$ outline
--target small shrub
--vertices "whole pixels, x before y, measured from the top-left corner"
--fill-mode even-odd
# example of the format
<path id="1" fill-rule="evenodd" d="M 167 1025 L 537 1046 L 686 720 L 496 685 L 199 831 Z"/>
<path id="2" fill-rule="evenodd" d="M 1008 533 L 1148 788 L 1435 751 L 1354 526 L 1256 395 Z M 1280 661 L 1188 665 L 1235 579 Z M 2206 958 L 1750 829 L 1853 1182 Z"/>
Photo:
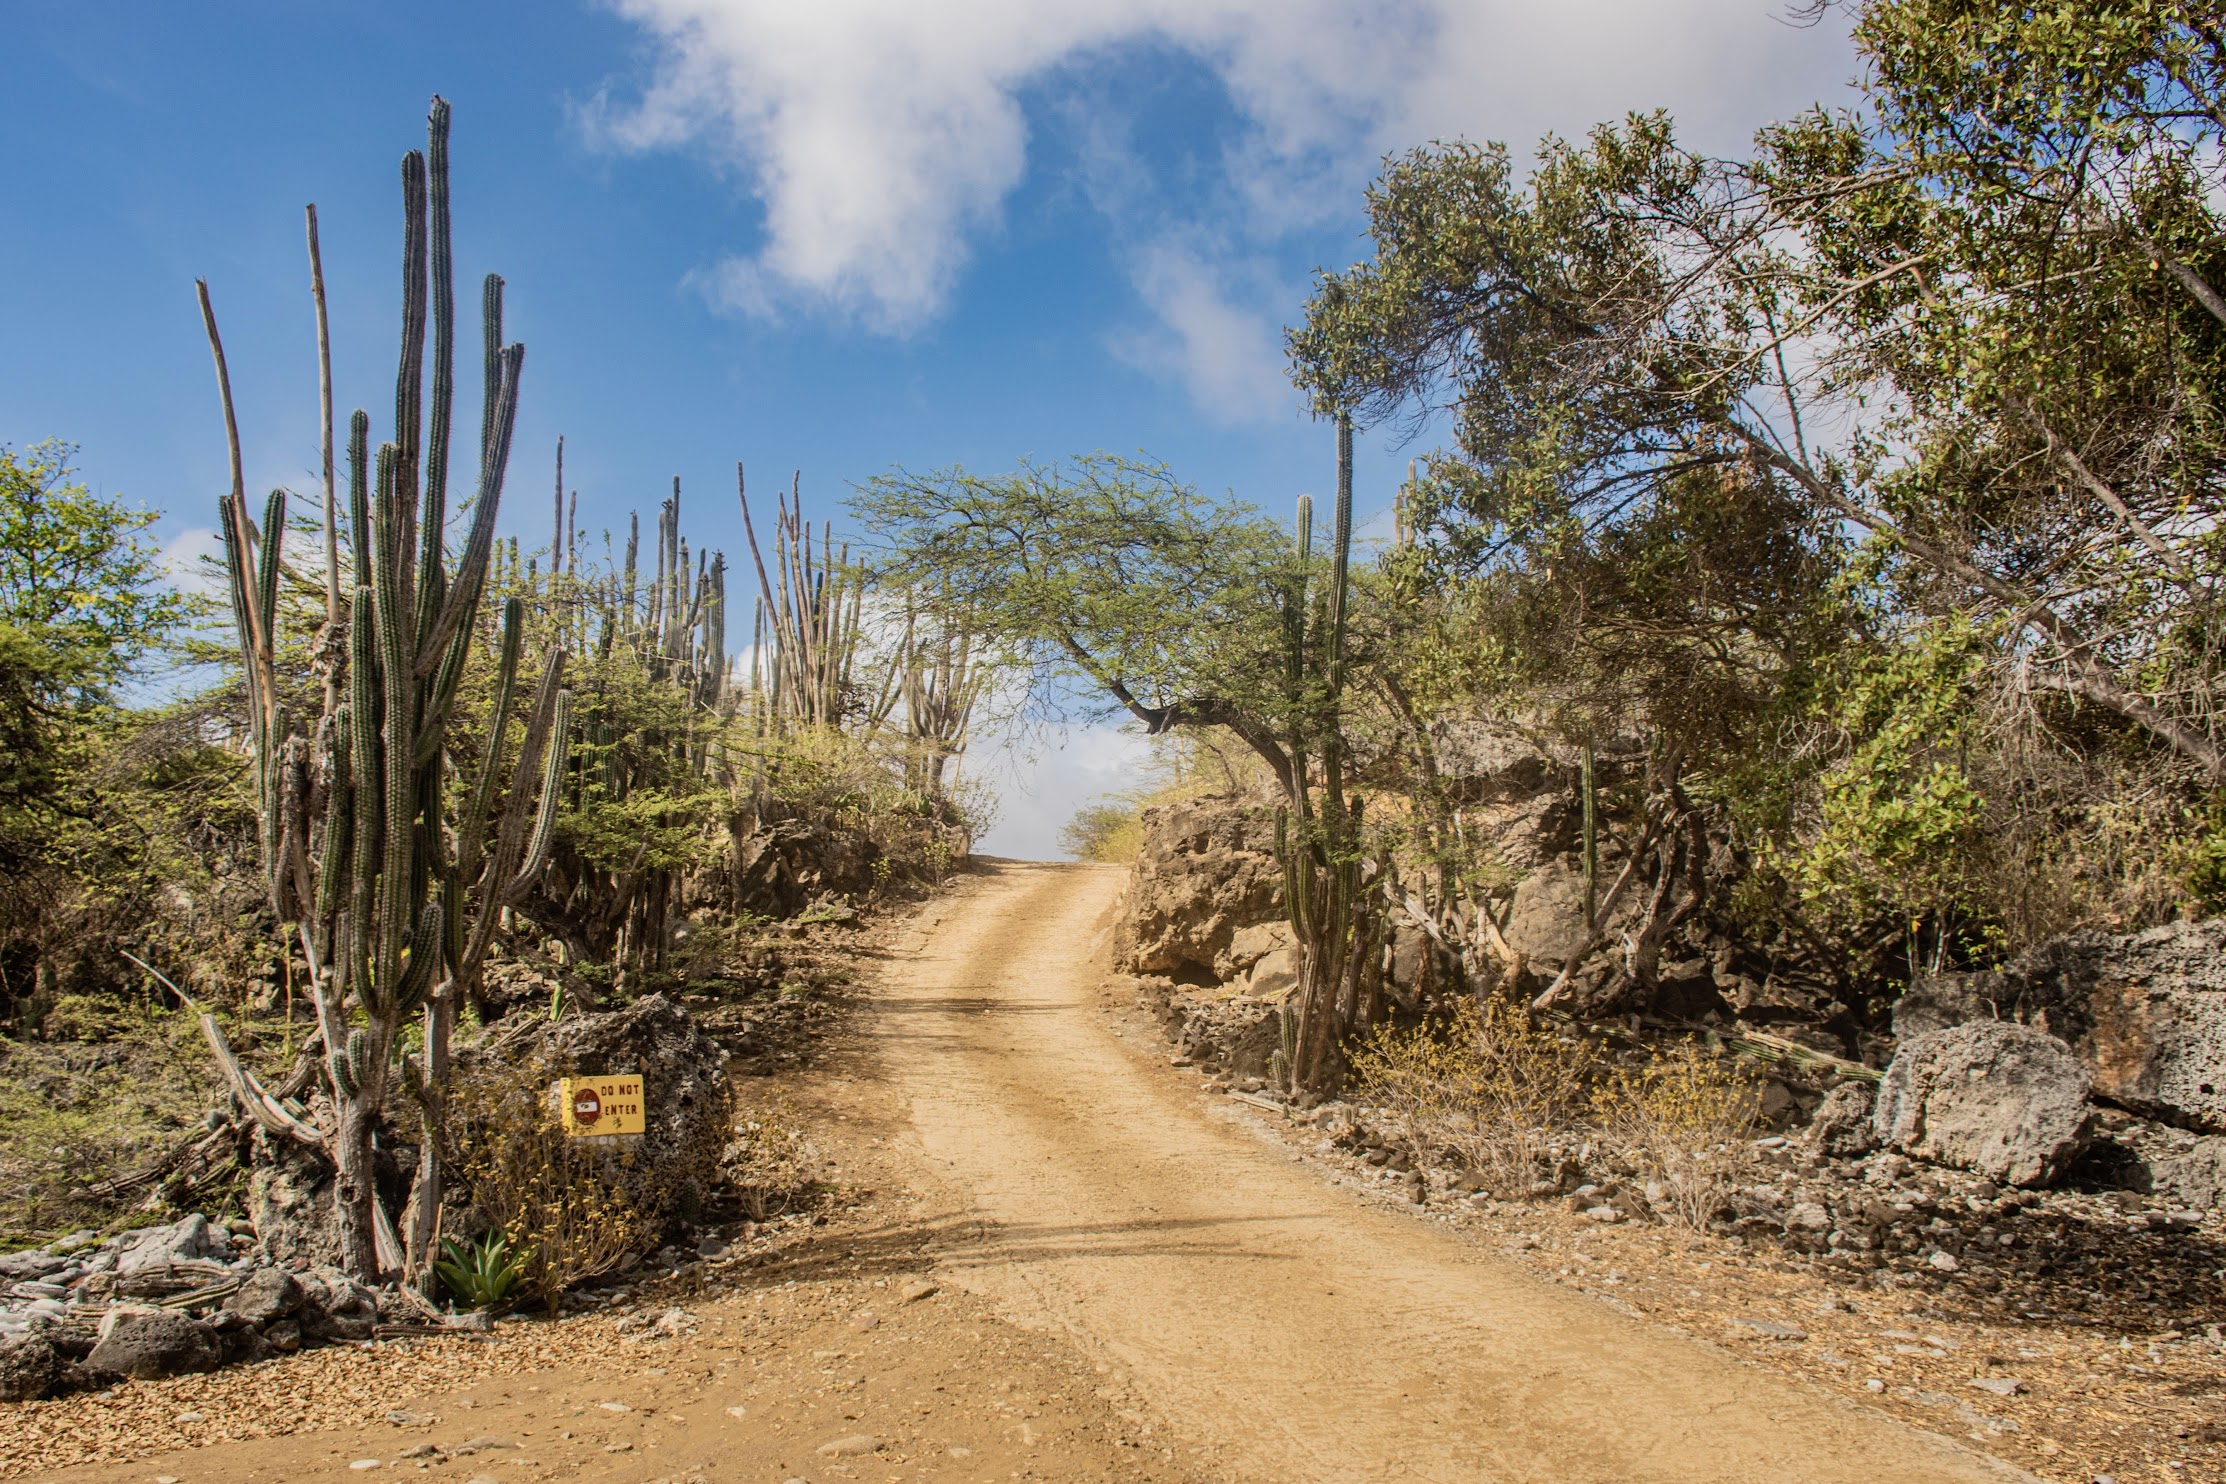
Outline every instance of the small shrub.
<path id="1" fill-rule="evenodd" d="M 516 1255 L 521 1280 L 554 1315 L 569 1287 L 616 1270 L 627 1256 L 646 1246 L 650 1226 L 612 1167 L 631 1161 L 629 1152 L 597 1148 L 592 1142 L 565 1137 L 550 1103 L 547 1086 L 523 1073 L 501 1068 L 458 1079 L 451 1100 L 452 1166 L 468 1190 L 474 1210 Z"/>
<path id="2" fill-rule="evenodd" d="M 1495 998 L 1481 1007 L 1465 1000 L 1451 1017 L 1407 1030 L 1381 1030 L 1354 1060 L 1359 1093 L 1417 1154 L 1446 1153 L 1472 1171 L 1492 1194 L 1523 1197 L 1552 1175 L 1558 1147 L 1586 1111 L 1586 1088 L 1597 1058 L 1591 1043 L 1533 1022 L 1521 1006 Z"/>
<path id="3" fill-rule="evenodd" d="M 1134 799 L 1114 798 L 1083 806 L 1059 831 L 1059 847 L 1073 859 L 1108 864 L 1125 864 L 1134 860 L 1142 845 L 1140 806 Z"/>
<path id="4" fill-rule="evenodd" d="M 795 1108 L 776 1094 L 741 1110 L 736 1120 L 735 1135 L 721 1161 L 748 1217 L 761 1223 L 798 1207 L 822 1181 L 825 1171 L 824 1158 L 802 1130 Z"/>
<path id="5" fill-rule="evenodd" d="M 1637 1066 L 1618 1070 L 1601 1084 L 1594 1105 L 1604 1129 L 1666 1198 L 1653 1202 L 1664 1215 L 1693 1231 L 1703 1230 L 1752 1166 L 1754 1155 L 1750 1141 L 1759 1115 L 1760 1085 L 1741 1067 L 1688 1041 Z"/>

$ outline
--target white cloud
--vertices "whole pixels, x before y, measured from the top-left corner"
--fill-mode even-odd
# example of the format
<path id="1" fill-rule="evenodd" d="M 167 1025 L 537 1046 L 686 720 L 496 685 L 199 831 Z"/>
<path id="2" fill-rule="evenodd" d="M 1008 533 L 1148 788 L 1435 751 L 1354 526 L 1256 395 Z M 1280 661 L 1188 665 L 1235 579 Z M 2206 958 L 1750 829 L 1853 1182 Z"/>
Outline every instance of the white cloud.
<path id="1" fill-rule="evenodd" d="M 1097 725 L 1070 729 L 1051 747 L 1025 745 L 1009 738 L 984 739 L 977 747 L 979 762 L 1000 783 L 1000 811 L 991 828 L 974 846 L 980 853 L 1023 859 L 1054 859 L 1060 857 L 1059 832 L 1081 808 L 1134 785 L 1145 776 L 1154 744 L 1133 728 Z"/>
<path id="2" fill-rule="evenodd" d="M 1202 255 L 1174 242 L 1161 242 L 1144 249 L 1132 269 L 1131 279 L 1158 323 L 1152 330 L 1115 336 L 1112 347 L 1122 359 L 1141 368 L 1175 375 L 1186 387 L 1196 403 L 1220 421 L 1232 423 L 1266 419 L 1292 412 L 1299 404 L 1284 371 L 1285 356 L 1276 319 L 1232 301 L 1222 270 Z"/>
<path id="3" fill-rule="evenodd" d="M 208 564 L 223 559 L 223 541 L 217 530 L 207 527 L 189 527 L 179 531 L 163 544 L 160 555 L 161 568 L 169 584 L 180 591 L 221 599 L 226 593 L 219 569 Z"/>
<path id="4" fill-rule="evenodd" d="M 697 273 L 694 282 L 719 307 L 763 315 L 793 304 L 836 312 L 884 333 L 907 333 L 940 312 L 977 239 L 995 230 L 1004 200 L 1025 178 L 1030 140 L 1022 93 L 1084 78 L 1092 64 L 1126 47 L 1171 47 L 1196 57 L 1218 76 L 1244 125 L 1219 147 L 1221 220 L 1177 224 L 1226 242 L 1232 263 L 1255 261 L 1289 231 L 1352 211 L 1380 153 L 1455 134 L 1529 144 L 1548 129 L 1572 135 L 1633 108 L 1672 107 L 1703 146 L 1735 149 L 1754 125 L 1833 91 L 1851 68 L 1844 35 L 1786 25 L 1784 0 L 1607 0 L 1539 6 L 1534 0 L 731 0 L 606 0 L 650 35 L 657 54 L 648 87 L 632 102 L 601 96 L 585 115 L 592 134 L 621 149 L 705 148 L 744 177 L 765 207 L 762 243 Z M 1208 406 L 1254 416 L 1266 404 L 1258 372 L 1261 333 L 1225 292 L 1232 270 L 1172 247 L 1129 248 L 1137 291 L 1164 321 L 1155 363 L 1181 377 Z"/>

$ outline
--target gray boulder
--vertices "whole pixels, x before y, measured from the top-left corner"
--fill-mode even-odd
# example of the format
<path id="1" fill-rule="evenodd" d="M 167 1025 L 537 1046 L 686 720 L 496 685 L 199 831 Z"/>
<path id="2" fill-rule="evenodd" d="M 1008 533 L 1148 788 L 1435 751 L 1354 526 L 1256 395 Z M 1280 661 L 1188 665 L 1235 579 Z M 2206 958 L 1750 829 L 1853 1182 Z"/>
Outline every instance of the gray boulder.
<path id="1" fill-rule="evenodd" d="M 1568 860 L 1554 858 L 1524 877 L 1515 890 L 1503 934 L 1510 948 L 1549 975 L 1584 945 L 1590 935 L 1583 918 L 1582 872 Z"/>
<path id="2" fill-rule="evenodd" d="M 37 1280 L 68 1265 L 68 1258 L 45 1249 L 34 1249 L 20 1252 L 0 1254 L 0 1280 L 17 1281 Z"/>
<path id="3" fill-rule="evenodd" d="M 34 1332 L 0 1342 L 0 1402 L 18 1402 L 39 1399 L 52 1394 L 62 1383 L 68 1361 L 42 1333 Z"/>
<path id="4" fill-rule="evenodd" d="M 214 1328 L 181 1313 L 165 1310 L 125 1313 L 95 1347 L 85 1361 L 86 1370 L 107 1374 L 118 1374 L 137 1380 L 150 1380 L 184 1373 L 214 1370 L 223 1362 L 222 1348 Z"/>
<path id="5" fill-rule="evenodd" d="M 2211 1132 L 2226 1132 L 2226 917 L 2198 923 L 2176 923 L 2131 934 L 2077 933 L 2045 941 L 1992 972 L 1927 976 L 1911 989 L 1911 1010 L 1895 1012 L 1896 1033 L 1990 1017 L 2033 1025 L 2067 1042 L 2091 1069 L 2095 1094 L 2161 1120 Z"/>
<path id="6" fill-rule="evenodd" d="M 1902 1043 L 1880 1082 L 1872 1126 L 1879 1143 L 1929 1161 L 1972 1171 L 2009 1185 L 2038 1186 L 2054 1180 L 2084 1149 L 2090 1134 L 2091 1111 L 2086 1103 L 2092 1080 L 2085 1065 L 2062 1042 L 2032 1027 L 1997 1021 L 1980 1021 L 1915 1035 Z"/>
<path id="7" fill-rule="evenodd" d="M 170 1225 L 143 1229 L 126 1234 L 119 1247 L 117 1271 L 120 1276 L 130 1276 L 173 1266 L 179 1262 L 229 1259 L 230 1253 L 228 1234 L 212 1227 L 205 1217 L 195 1213 Z"/>
<path id="8" fill-rule="evenodd" d="M 242 1286 L 226 1302 L 225 1308 L 249 1324 L 259 1328 L 298 1312 L 308 1299 L 301 1285 L 290 1272 L 276 1268 L 259 1268 L 243 1279 Z"/>
<path id="9" fill-rule="evenodd" d="M 2192 1146 L 2167 1153 L 2151 1155 L 2147 1162 L 2152 1188 L 2172 1195 L 2194 1210 L 2206 1210 L 2226 1204 L 2226 1137 L 2211 1136 L 2196 1140 Z"/>
<path id="10" fill-rule="evenodd" d="M 1867 1082 L 1849 1081 L 1840 1084 L 1827 1093 L 1812 1118 L 1807 1131 L 1808 1142 L 1821 1153 L 1841 1157 L 1858 1157 L 1877 1148 L 1877 1137 L 1873 1123 L 1874 1090 Z"/>

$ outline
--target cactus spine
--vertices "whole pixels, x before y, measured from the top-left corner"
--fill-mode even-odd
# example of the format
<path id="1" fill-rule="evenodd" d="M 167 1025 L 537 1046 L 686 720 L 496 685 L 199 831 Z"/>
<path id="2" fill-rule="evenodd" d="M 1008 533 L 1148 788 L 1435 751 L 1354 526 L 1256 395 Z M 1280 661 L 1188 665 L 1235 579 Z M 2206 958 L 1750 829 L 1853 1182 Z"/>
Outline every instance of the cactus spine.
<path id="1" fill-rule="evenodd" d="M 450 716 L 474 645 L 517 408 L 524 347 L 501 343 L 501 279 L 487 278 L 481 464 L 468 532 L 452 566 L 445 543 L 454 343 L 447 102 L 433 100 L 426 152 L 404 156 L 403 318 L 393 440 L 370 452 L 367 414 L 351 418 L 348 453 L 350 565 L 345 686 L 331 686 L 314 738 L 283 711 L 276 672 L 285 494 L 274 492 L 259 530 L 247 517 L 228 380 L 205 285 L 200 289 L 233 453 L 234 487 L 220 510 L 249 707 L 264 864 L 274 912 L 297 930 L 314 991 L 334 1112 L 329 1128 L 281 1118 L 250 1074 L 239 1072 L 234 1092 L 267 1123 L 320 1147 L 336 1164 L 345 1266 L 363 1279 L 424 1268 L 439 1200 L 438 1123 L 456 1000 L 476 983 L 500 911 L 521 898 L 548 855 L 570 719 L 562 649 L 552 650 L 524 720 L 524 741 L 502 787 L 526 615 L 514 600 L 501 613 L 496 700 L 478 771 L 460 818 L 445 803 Z M 377 1198 L 371 1177 L 371 1140 L 400 1070 L 429 1123 L 404 1242 Z M 404 1021 L 424 1013 L 423 1054 L 397 1058 Z"/>

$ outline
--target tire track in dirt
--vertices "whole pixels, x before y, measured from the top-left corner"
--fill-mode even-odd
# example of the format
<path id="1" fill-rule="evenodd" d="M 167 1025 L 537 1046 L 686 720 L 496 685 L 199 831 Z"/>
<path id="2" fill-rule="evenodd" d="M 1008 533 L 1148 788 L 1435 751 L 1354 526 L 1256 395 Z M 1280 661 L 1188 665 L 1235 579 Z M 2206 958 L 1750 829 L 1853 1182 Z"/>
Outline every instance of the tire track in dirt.
<path id="1" fill-rule="evenodd" d="M 1097 1006 L 1110 914 L 1124 877 L 1116 868 L 991 862 L 974 888 L 930 915 L 885 973 L 868 1033 L 950 1210 L 968 1211 L 978 1238 L 945 1249 L 945 1275 L 999 1301 L 1018 1319 L 1060 1327 L 1125 1371 L 1192 1446 L 1235 1480 L 1598 1481 L 1846 1481 L 1850 1484 L 2029 1479 L 2033 1476 L 1551 1286 L 1421 1223 L 1372 1207 L 1282 1159 L 1197 1096 L 1184 1079 L 1122 1046 Z"/>

